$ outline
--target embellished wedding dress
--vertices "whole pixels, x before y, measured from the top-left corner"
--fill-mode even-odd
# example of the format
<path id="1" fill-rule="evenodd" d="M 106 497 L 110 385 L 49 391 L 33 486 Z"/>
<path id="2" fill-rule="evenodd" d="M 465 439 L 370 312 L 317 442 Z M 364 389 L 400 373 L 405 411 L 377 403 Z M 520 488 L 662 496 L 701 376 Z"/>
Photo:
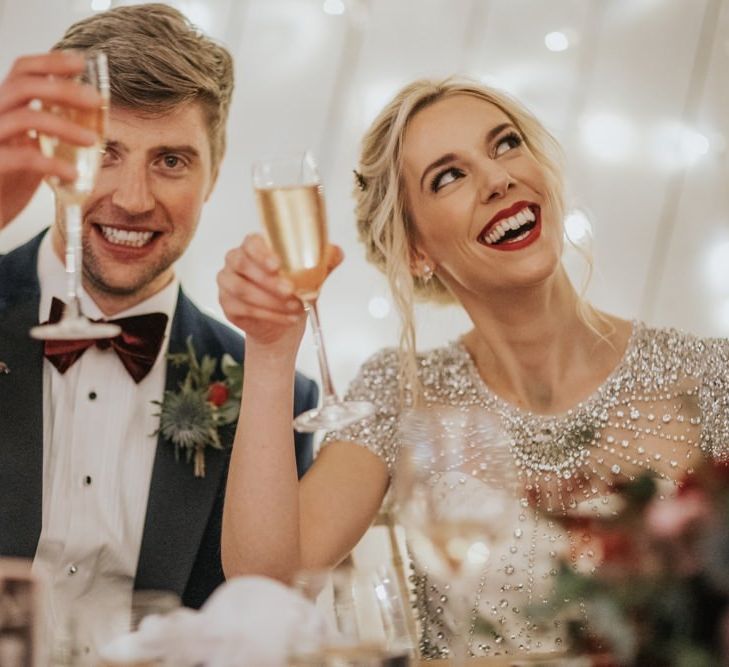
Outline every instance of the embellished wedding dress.
<path id="1" fill-rule="evenodd" d="M 729 442 L 729 342 L 717 339 L 701 339 L 669 329 L 654 329 L 636 321 L 621 363 L 592 395 L 560 415 L 541 415 L 517 408 L 498 397 L 485 385 L 464 345 L 458 341 L 418 356 L 418 367 L 426 404 L 469 408 L 480 407 L 499 416 L 511 440 L 512 455 L 522 497 L 514 497 L 512 511 L 505 513 L 508 526 L 493 546 L 485 570 L 468 597 L 471 608 L 469 639 L 470 651 L 476 655 L 561 651 L 566 646 L 566 626 L 557 616 L 547 625 L 536 623 L 526 610 L 549 606 L 560 559 L 565 559 L 584 572 L 594 566 L 595 557 L 587 536 L 550 518 L 556 514 L 610 511 L 609 486 L 651 470 L 665 480 L 675 481 L 685 475 L 701 456 L 722 456 Z M 374 417 L 326 436 L 325 444 L 345 439 L 366 446 L 383 459 L 392 473 L 399 443 L 398 430 L 401 413 L 396 349 L 385 349 L 366 362 L 347 393 L 349 399 L 374 401 L 378 408 Z M 439 581 L 419 564 L 415 552 L 411 579 L 420 631 L 420 653 L 425 658 L 446 658 L 449 644 L 449 597 L 455 593 L 447 582 Z M 495 631 L 481 636 L 476 618 L 486 620 Z"/>

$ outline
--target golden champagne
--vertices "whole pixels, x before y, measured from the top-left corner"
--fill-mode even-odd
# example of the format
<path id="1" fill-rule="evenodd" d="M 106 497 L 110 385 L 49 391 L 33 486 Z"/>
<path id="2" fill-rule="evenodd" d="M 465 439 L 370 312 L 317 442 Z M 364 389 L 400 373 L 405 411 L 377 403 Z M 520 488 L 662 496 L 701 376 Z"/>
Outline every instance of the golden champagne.
<path id="1" fill-rule="evenodd" d="M 326 256 L 327 236 L 325 206 L 321 186 L 317 184 L 312 185 L 268 188 L 256 188 L 256 196 L 261 216 L 264 222 L 270 244 L 281 260 L 283 273 L 293 282 L 296 295 L 303 300 L 311 300 L 315 299 L 326 276 Z"/>
<path id="2" fill-rule="evenodd" d="M 63 182 L 55 179 L 53 185 L 63 196 L 69 197 L 88 196 L 93 189 L 101 158 L 101 142 L 104 130 L 104 122 L 105 112 L 103 108 L 88 110 L 55 107 L 53 112 L 94 132 L 99 140 L 90 146 L 80 146 L 69 144 L 54 137 L 41 134 L 39 139 L 42 152 L 48 157 L 55 157 L 70 163 L 76 167 L 78 174 L 77 180 L 70 182 Z"/>

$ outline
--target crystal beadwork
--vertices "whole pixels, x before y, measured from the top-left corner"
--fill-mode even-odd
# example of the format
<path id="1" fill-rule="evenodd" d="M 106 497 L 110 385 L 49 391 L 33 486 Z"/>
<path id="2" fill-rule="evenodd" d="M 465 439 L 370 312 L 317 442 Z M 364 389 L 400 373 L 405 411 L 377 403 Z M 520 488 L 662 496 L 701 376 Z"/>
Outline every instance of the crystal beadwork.
<path id="1" fill-rule="evenodd" d="M 549 515 L 603 515 L 616 512 L 610 497 L 611 486 L 650 470 L 666 480 L 676 481 L 692 468 L 698 456 L 723 456 L 729 439 L 729 342 L 717 339 L 702 339 L 670 329 L 655 329 L 634 321 L 632 334 L 622 360 L 594 393 L 560 415 L 542 415 L 523 410 L 503 400 L 489 389 L 461 340 L 418 356 L 419 375 L 425 403 L 469 408 L 478 407 L 498 415 L 511 438 L 513 456 L 524 494 L 514 499 L 514 523 L 500 541 L 489 545 L 491 556 L 472 594 L 474 618 L 489 619 L 493 607 L 500 611 L 498 636 L 479 636 L 479 622 L 471 622 L 470 647 L 474 655 L 508 654 L 551 645 L 560 650 L 566 638 L 566 625 L 557 618 L 550 623 L 537 623 L 524 611 L 549 604 L 559 559 L 587 572 L 596 566 L 596 556 L 589 535 L 550 519 Z M 342 439 L 361 444 L 380 456 L 393 474 L 398 451 L 398 429 L 402 408 L 413 404 L 407 386 L 402 393 L 398 383 L 398 350 L 385 349 L 366 362 L 348 392 L 347 399 L 372 401 L 379 407 L 375 416 L 325 437 L 324 446 Z M 439 582 L 419 565 L 415 553 L 416 575 L 411 578 L 421 635 L 419 647 L 423 658 L 447 658 L 450 634 L 439 607 L 449 608 L 441 599 L 446 582 Z"/>

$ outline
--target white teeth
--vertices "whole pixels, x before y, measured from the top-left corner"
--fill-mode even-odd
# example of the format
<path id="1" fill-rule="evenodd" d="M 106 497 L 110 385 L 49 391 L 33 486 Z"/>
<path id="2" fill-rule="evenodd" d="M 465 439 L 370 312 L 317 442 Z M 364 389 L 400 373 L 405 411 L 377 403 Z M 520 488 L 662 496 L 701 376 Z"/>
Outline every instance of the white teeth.
<path id="1" fill-rule="evenodd" d="M 526 207 L 514 215 L 498 222 L 484 238 L 486 244 L 494 244 L 501 240 L 509 230 L 516 230 L 528 223 L 534 222 L 536 219 L 534 212 L 528 207 Z M 509 241 L 514 242 L 522 239 L 526 237 L 530 230 L 529 230 Z"/>
<path id="2" fill-rule="evenodd" d="M 129 247 L 141 247 L 147 244 L 152 238 L 155 232 L 147 231 L 135 231 L 123 230 L 111 227 L 100 225 L 100 228 L 105 239 L 112 244 L 128 246 Z"/>

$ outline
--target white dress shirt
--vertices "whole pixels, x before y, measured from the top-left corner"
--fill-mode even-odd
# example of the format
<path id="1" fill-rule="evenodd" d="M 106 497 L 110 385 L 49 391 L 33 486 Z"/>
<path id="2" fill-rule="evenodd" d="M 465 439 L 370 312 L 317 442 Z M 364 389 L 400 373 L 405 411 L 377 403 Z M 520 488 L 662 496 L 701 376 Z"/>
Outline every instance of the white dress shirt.
<path id="1" fill-rule="evenodd" d="M 71 633 L 91 661 L 99 648 L 126 626 L 143 532 L 150 483 L 157 441 L 158 409 L 151 401 L 160 400 L 164 390 L 169 332 L 178 292 L 176 279 L 157 294 L 114 317 L 163 311 L 169 318 L 164 342 L 151 372 L 137 385 L 112 349 L 102 350 L 92 345 L 62 376 L 48 360 L 43 361 L 43 483 L 42 528 L 33 566 L 46 578 L 48 594 L 47 634 L 52 645 L 64 641 Z M 40 321 L 47 320 L 53 295 L 65 301 L 65 267 L 53 251 L 49 232 L 41 243 L 38 261 L 40 288 Z M 86 292 L 79 294 L 83 312 L 92 319 L 104 316 Z"/>

